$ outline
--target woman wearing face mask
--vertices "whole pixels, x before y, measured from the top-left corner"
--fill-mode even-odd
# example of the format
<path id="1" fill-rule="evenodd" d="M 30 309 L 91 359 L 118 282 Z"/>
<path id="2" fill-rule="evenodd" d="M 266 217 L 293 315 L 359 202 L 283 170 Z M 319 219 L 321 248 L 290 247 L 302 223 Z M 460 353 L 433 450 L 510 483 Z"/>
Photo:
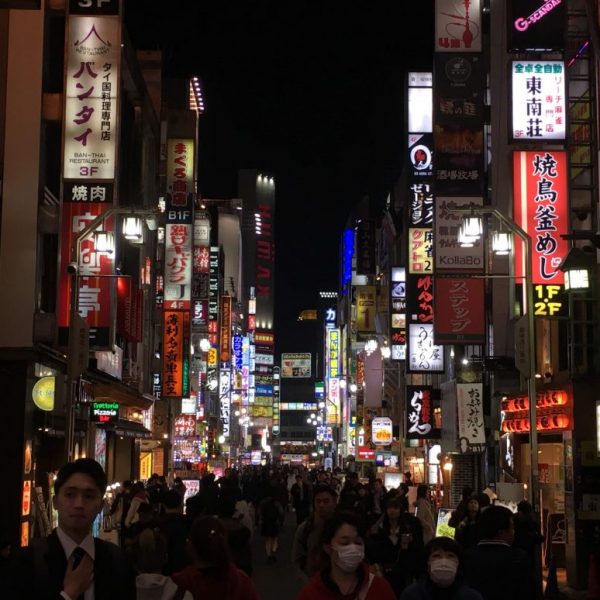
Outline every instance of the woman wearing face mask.
<path id="1" fill-rule="evenodd" d="M 437 537 L 430 541 L 425 548 L 425 552 L 427 564 L 427 577 L 407 587 L 401 595 L 399 600 L 483 600 L 482 596 L 476 591 L 466 585 L 463 578 L 461 559 L 462 552 L 460 547 L 454 540 L 444 537 Z"/>
<path id="2" fill-rule="evenodd" d="M 325 523 L 322 536 L 323 567 L 321 571 L 316 573 L 300 593 L 297 600 L 395 600 L 395 595 L 389 584 L 384 578 L 373 575 L 364 559 L 364 542 L 360 522 L 354 514 L 346 512 L 337 513 Z"/>

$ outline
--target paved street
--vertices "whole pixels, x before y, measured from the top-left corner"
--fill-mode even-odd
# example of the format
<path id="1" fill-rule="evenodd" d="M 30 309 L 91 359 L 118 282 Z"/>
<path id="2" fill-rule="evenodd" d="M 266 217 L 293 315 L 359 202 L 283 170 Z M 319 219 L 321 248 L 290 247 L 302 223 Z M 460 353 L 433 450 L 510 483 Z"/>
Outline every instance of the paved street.
<path id="1" fill-rule="evenodd" d="M 253 580 L 257 588 L 261 600 L 294 600 L 303 584 L 291 563 L 291 548 L 296 527 L 295 522 L 295 515 L 292 511 L 286 515 L 284 527 L 279 540 L 279 548 L 277 554 L 277 562 L 273 564 L 267 564 L 263 537 L 261 539 L 259 529 L 255 530 L 253 542 Z"/>

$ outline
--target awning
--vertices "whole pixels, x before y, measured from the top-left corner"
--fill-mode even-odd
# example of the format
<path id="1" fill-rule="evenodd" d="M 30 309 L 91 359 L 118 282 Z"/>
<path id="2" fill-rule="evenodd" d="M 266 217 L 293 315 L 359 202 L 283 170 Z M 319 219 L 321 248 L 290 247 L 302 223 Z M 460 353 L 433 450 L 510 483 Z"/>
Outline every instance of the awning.
<path id="1" fill-rule="evenodd" d="M 153 404 L 154 398 L 147 394 L 143 394 L 128 386 L 118 382 L 93 381 L 93 393 L 95 401 L 110 401 L 117 402 L 121 405 L 138 408 L 144 410 L 149 409 Z"/>
<path id="2" fill-rule="evenodd" d="M 139 423 L 132 421 L 123 420 L 119 419 L 116 423 L 105 425 L 106 432 L 111 431 L 118 435 L 125 437 L 149 439 L 153 437 L 152 432 Z"/>

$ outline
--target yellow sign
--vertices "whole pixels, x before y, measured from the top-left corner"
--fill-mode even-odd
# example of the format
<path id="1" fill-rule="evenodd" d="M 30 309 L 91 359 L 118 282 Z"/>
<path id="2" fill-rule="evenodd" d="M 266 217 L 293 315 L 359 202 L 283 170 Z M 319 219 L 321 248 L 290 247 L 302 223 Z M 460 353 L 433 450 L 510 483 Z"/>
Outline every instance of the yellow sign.
<path id="1" fill-rule="evenodd" d="M 207 354 L 208 355 L 207 357 L 208 367 L 216 367 L 218 363 L 217 359 L 218 357 L 217 349 L 215 348 L 210 348 Z"/>
<path id="2" fill-rule="evenodd" d="M 373 286 L 356 286 L 356 328 L 358 332 L 373 332 L 375 331 L 376 297 L 376 288 Z"/>
<path id="3" fill-rule="evenodd" d="M 408 233 L 408 252 L 409 274 L 428 274 L 433 273 L 433 262 L 432 258 L 433 244 L 433 233 L 431 228 L 409 228 Z"/>
<path id="4" fill-rule="evenodd" d="M 46 376 L 48 377 L 43 377 L 37 381 L 32 390 L 32 398 L 35 405 L 40 409 L 46 411 L 51 411 L 54 409 L 55 389 L 55 376 Z"/>

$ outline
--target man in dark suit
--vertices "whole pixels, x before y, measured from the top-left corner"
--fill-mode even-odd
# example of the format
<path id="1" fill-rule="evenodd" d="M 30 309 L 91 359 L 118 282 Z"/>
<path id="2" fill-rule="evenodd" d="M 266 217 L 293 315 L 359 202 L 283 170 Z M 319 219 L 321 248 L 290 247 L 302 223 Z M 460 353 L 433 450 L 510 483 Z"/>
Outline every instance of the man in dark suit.
<path id="1" fill-rule="evenodd" d="M 303 480 L 301 475 L 297 474 L 295 478 L 295 482 L 292 486 L 290 491 L 293 504 L 296 514 L 297 525 L 299 525 L 308 517 L 310 509 L 310 490 L 308 485 Z"/>
<path id="2" fill-rule="evenodd" d="M 34 540 L 31 545 L 17 553 L 11 569 L 11 578 L 8 584 L 8 598 L 18 600 L 117 600 L 135 598 L 136 594 L 134 574 L 121 550 L 115 545 L 93 537 L 90 531 L 94 520 L 102 508 L 102 502 L 107 483 L 106 476 L 101 466 L 93 459 L 80 459 L 62 466 L 54 483 L 55 494 L 53 504 L 58 513 L 58 528 L 46 538 Z"/>
<path id="3" fill-rule="evenodd" d="M 514 535 L 513 513 L 508 509 L 500 506 L 489 506 L 479 517 L 479 532 L 481 541 L 466 553 L 466 574 L 469 585 L 480 593 L 485 600 L 530 600 L 535 597 L 533 566 L 525 553 L 521 549 L 513 547 Z"/>

